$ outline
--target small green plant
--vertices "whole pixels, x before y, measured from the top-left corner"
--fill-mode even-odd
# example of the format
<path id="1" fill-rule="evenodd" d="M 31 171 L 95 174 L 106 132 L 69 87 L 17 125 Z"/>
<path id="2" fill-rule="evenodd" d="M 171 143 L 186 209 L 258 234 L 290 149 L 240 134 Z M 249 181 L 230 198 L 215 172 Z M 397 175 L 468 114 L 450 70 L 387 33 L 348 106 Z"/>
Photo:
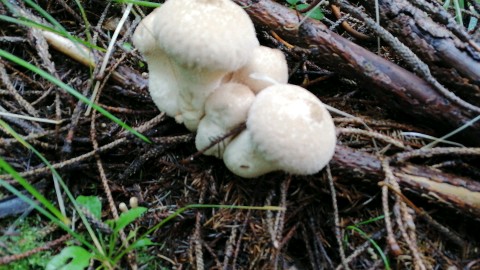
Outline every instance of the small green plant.
<path id="1" fill-rule="evenodd" d="M 109 230 L 97 230 L 97 236 L 100 242 L 106 256 L 96 256 L 99 254 L 93 250 L 89 250 L 83 246 L 73 245 L 65 247 L 61 252 L 53 257 L 46 266 L 46 270 L 63 269 L 85 269 L 89 265 L 91 260 L 97 260 L 101 262 L 103 268 L 107 268 L 118 266 L 124 255 L 131 251 L 153 245 L 153 243 L 146 237 L 135 239 L 137 233 L 135 229 L 131 231 L 127 238 L 127 242 L 133 242 L 130 246 L 126 247 L 122 244 L 120 248 L 118 248 L 120 231 L 126 227 L 142 215 L 147 209 L 142 207 L 138 207 L 121 214 L 118 220 L 111 220 L 107 221 Z M 77 198 L 77 202 L 89 218 L 91 223 L 101 223 L 101 202 L 97 196 L 81 196 Z M 96 221 L 90 220 L 95 219 Z"/>
<path id="2" fill-rule="evenodd" d="M 389 270 L 391 267 L 387 256 L 380 247 L 377 242 L 373 239 L 365 232 L 361 229 L 360 230 L 360 226 L 364 225 L 384 219 L 383 215 L 361 222 L 346 227 L 346 231 L 353 231 L 357 233 L 365 239 L 369 241 L 380 256 L 385 266 L 385 269 Z M 344 238 L 344 242 L 347 243 L 348 241 L 348 234 L 346 234 Z"/>
<path id="3" fill-rule="evenodd" d="M 322 20 L 324 17 L 324 15 L 320 8 L 318 6 L 307 12 L 303 14 L 307 16 L 307 17 L 318 20 Z M 291 6 L 289 7 L 295 10 L 300 11 L 310 6 L 308 5 L 310 4 L 301 3 L 301 1 L 299 0 L 286 0 L 286 2 Z"/>

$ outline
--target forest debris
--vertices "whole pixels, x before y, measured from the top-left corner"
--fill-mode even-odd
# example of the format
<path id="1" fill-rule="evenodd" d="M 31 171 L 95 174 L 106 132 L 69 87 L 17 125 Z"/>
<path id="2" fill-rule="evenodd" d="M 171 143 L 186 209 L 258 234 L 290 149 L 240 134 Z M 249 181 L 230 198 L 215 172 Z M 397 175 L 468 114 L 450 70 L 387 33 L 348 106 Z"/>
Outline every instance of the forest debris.
<path id="1" fill-rule="evenodd" d="M 435 203 L 438 203 L 463 212 L 469 215 L 480 217 L 480 183 L 468 178 L 447 173 L 422 165 L 418 165 L 405 162 L 391 167 L 394 175 L 399 183 L 402 187 L 409 190 L 422 197 L 426 197 Z M 343 146 L 337 145 L 336 152 L 332 160 L 334 169 L 342 169 L 340 173 L 349 172 L 353 177 L 364 179 L 371 179 L 375 181 L 382 181 L 384 177 L 380 158 L 372 154 Z"/>
<path id="2" fill-rule="evenodd" d="M 246 10 L 258 26 L 272 30 L 288 42 L 308 49 L 311 58 L 320 62 L 326 67 L 337 72 L 343 76 L 362 82 L 375 92 L 376 96 L 388 107 L 409 115 L 426 125 L 437 128 L 443 126 L 443 131 L 448 129 L 457 128 L 476 116 L 474 113 L 451 101 L 434 89 L 429 83 L 401 67 L 387 60 L 380 57 L 342 37 L 332 32 L 319 21 L 307 19 L 300 26 L 301 16 L 294 11 L 286 7 L 269 0 L 261 0 L 251 3 L 247 0 L 234 0 L 239 4 L 249 7 Z M 476 123 L 461 133 L 469 143 L 475 145 L 480 145 L 480 123 Z M 404 108 L 416 108 L 409 110 Z"/>
<path id="3" fill-rule="evenodd" d="M 459 37 L 453 33 L 445 26 L 435 21 L 426 13 L 408 1 L 404 0 L 398 1 L 379 1 L 379 7 L 382 24 L 393 34 L 401 40 L 404 44 L 410 48 L 428 64 L 432 74 L 442 83 L 471 100 L 478 104 L 480 103 L 480 53 L 478 50 L 478 46 L 471 38 L 463 36 Z M 374 12 L 373 5 L 364 5 L 371 14 Z M 447 12 L 445 16 L 451 16 Z M 462 40 L 466 38 L 470 38 L 467 40 Z"/>

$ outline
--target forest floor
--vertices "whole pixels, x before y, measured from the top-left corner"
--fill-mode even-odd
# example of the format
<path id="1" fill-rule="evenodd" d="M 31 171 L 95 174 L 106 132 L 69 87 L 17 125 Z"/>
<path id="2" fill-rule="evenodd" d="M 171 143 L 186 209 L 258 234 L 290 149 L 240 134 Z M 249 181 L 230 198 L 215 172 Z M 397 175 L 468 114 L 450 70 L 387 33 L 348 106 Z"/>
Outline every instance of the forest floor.
<path id="1" fill-rule="evenodd" d="M 55 255 L 67 246 L 80 246 L 96 256 L 90 266 L 112 269 L 342 269 L 480 269 L 480 141 L 478 123 L 466 128 L 461 134 L 434 145 L 426 135 L 440 137 L 479 115 L 476 110 L 480 104 L 480 57 L 474 46 L 463 40 L 463 50 L 447 62 L 436 59 L 436 53 L 418 54 L 422 60 L 434 59 L 437 66 L 449 70 L 451 78 L 427 63 L 439 81 L 473 106 L 429 93 L 435 84 L 414 68 L 396 48 L 383 41 L 379 50 L 375 35 L 361 20 L 341 15 L 350 25 L 341 27 L 334 13 L 339 8 L 321 7 L 332 43 L 341 44 L 331 50 L 331 44 L 311 48 L 315 40 L 308 31 L 295 35 L 305 39 L 297 41 L 286 27 L 272 30 L 272 25 L 287 25 L 289 19 L 300 16 L 293 5 L 277 1 L 285 9 L 274 9 L 270 0 L 254 1 L 246 10 L 253 18 L 261 44 L 282 50 L 287 57 L 291 83 L 305 87 L 327 104 L 347 114 L 332 113 L 337 128 L 338 140 L 337 151 L 329 167 L 312 176 L 293 176 L 278 172 L 252 179 L 243 179 L 229 172 L 221 160 L 197 154 L 193 134 L 170 118 L 160 113 L 149 97 L 146 76 L 148 67 L 131 43 L 131 36 L 143 15 L 151 12 L 151 7 L 134 6 L 116 40 L 105 71 L 99 71 L 120 18 L 126 13 L 127 5 L 108 1 L 26 1 L 0 2 L 0 111 L 59 122 L 52 124 L 2 115 L 0 131 L 1 182 L 23 190 L 17 179 L 25 179 L 59 208 L 53 179 L 61 177 L 74 197 L 93 196 L 102 202 L 101 215 L 89 220 L 98 239 L 112 239 L 102 229 L 104 222 L 119 215 L 118 205 L 136 199 L 145 212 L 122 229 L 111 247 L 104 241 L 100 245 L 113 252 L 104 257 L 87 245 L 35 210 L 21 216 L 28 206 L 11 198 L 4 188 L 1 193 L 5 199 L 0 201 L 1 229 L 0 263 L 9 269 L 41 269 Z M 43 32 L 52 28 L 82 40 L 94 50 L 95 63 L 70 58 L 60 51 Z M 98 87 L 95 103 L 148 138 L 148 143 L 126 130 L 96 109 L 86 115 L 87 106 L 70 93 L 70 89 L 60 81 L 87 97 Z M 73 227 L 85 240 L 90 237 L 64 191 L 67 216 L 77 224 Z M 155 245 L 141 245 L 114 258 L 138 239 L 147 239 Z M 411 49 L 416 43 L 388 29 Z M 58 172 L 57 176 L 32 149 L 36 149 Z M 375 72 L 369 72 L 358 56 L 373 65 Z M 322 27 L 308 19 L 306 30 Z M 467 34 L 473 40 L 480 30 L 477 26 Z M 465 12 L 463 16 L 466 26 L 473 12 Z M 443 31 L 454 31 L 446 23 Z M 352 26 L 358 33 L 344 30 Z M 465 50 L 471 54 L 458 58 Z"/>

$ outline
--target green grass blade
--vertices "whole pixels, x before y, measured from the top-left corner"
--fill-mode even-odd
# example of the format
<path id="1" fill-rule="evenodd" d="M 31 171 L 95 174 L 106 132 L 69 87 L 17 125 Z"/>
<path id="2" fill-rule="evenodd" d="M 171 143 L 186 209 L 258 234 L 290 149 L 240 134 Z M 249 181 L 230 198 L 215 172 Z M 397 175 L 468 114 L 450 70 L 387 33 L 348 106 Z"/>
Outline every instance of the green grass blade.
<path id="1" fill-rule="evenodd" d="M 5 165 L 4 170 L 8 173 L 15 179 L 33 196 L 40 202 L 52 213 L 60 220 L 66 224 L 70 223 L 69 219 L 65 216 L 51 203 L 40 193 L 39 193 L 35 187 L 34 187 L 23 178 L 11 167 L 7 164 L 3 164 Z M 24 144 L 25 141 L 6 123 L 0 119 L 0 124 L 4 129 L 25 146 L 28 148 L 29 145 Z"/>
<path id="2" fill-rule="evenodd" d="M 90 31 L 91 27 L 90 23 L 87 18 L 86 13 L 82 5 L 79 0 L 75 0 L 76 3 L 79 9 L 83 20 L 84 20 L 85 28 L 85 33 L 87 37 L 87 40 L 92 41 L 92 37 Z"/>
<path id="3" fill-rule="evenodd" d="M 105 49 L 101 47 L 93 45 L 90 43 L 81 39 L 71 35 L 67 32 L 63 32 L 49 26 L 38 23 L 30 20 L 26 18 L 18 19 L 14 18 L 4 15 L 0 15 L 0 20 L 28 27 L 33 27 L 39 29 L 48 31 L 69 39 L 73 41 L 73 42 L 77 42 L 82 44 L 89 48 L 97 50 L 105 53 Z"/>
<path id="4" fill-rule="evenodd" d="M 78 214 L 85 226 L 96 247 L 97 253 L 99 253 L 101 257 L 105 257 L 105 251 L 100 243 L 88 221 L 85 216 L 81 210 L 79 205 L 63 180 L 59 174 L 56 170 L 46 158 L 31 145 L 27 142 L 6 123 L 0 119 L 0 124 L 16 139 L 23 145 L 28 149 L 34 153 L 44 164 L 46 164 L 51 171 L 53 175 L 58 181 L 58 182 L 62 187 L 65 193 L 69 198 Z M 27 181 L 24 182 L 29 185 Z"/>
<path id="5" fill-rule="evenodd" d="M 375 222 L 381 220 L 383 220 L 385 216 L 384 215 L 380 215 L 380 216 L 369 219 L 368 220 L 357 223 L 351 226 L 356 226 L 356 227 L 367 224 Z"/>
<path id="6" fill-rule="evenodd" d="M 62 31 L 60 32 L 68 33 L 66 29 L 54 18 L 46 11 L 41 7 L 31 0 L 24 0 L 24 2 L 28 4 L 30 6 L 35 10 L 49 22 L 56 27 L 58 28 L 56 29 Z"/>
<path id="7" fill-rule="evenodd" d="M 378 244 L 363 231 L 359 228 L 354 226 L 350 226 L 346 227 L 347 230 L 351 230 L 355 231 L 370 242 L 377 251 L 382 259 L 383 263 L 384 261 L 385 269 L 389 270 L 390 269 L 391 269 L 388 258 Z"/>
<path id="8" fill-rule="evenodd" d="M 114 2 L 121 3 L 125 3 L 132 4 L 140 6 L 155 8 L 162 6 L 160 5 L 162 4 L 147 1 L 131 0 L 114 0 Z"/>
<path id="9" fill-rule="evenodd" d="M 63 222 L 57 218 L 49 212 L 40 206 L 31 199 L 2 179 L 0 179 L 0 186 L 2 186 L 13 194 L 21 199 L 36 209 L 40 213 L 45 216 L 57 225 L 73 236 L 73 237 L 86 246 L 91 249 L 95 248 L 89 243 L 80 235 L 73 231 Z M 1 158 L 0 159 L 0 168 L 6 169 L 11 166 Z M 15 178 L 17 181 L 19 179 Z"/>
<path id="10" fill-rule="evenodd" d="M 71 87 L 63 82 L 59 80 L 43 70 L 31 64 L 20 58 L 1 49 L 0 50 L 0 57 L 3 57 L 36 73 L 41 76 L 47 80 L 60 87 L 76 98 L 85 103 L 91 106 L 103 115 L 141 139 L 146 142 L 150 142 L 148 138 L 143 135 L 126 124 L 118 118 L 99 106 L 93 103 L 87 98 Z"/>

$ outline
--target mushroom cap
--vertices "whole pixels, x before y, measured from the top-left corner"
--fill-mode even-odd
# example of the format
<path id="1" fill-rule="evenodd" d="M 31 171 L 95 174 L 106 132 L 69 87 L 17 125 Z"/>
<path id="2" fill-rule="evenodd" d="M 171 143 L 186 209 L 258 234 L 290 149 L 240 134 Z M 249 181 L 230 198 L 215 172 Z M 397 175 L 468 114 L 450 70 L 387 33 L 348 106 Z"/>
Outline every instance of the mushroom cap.
<path id="1" fill-rule="evenodd" d="M 335 126 L 329 113 L 322 102 L 314 95 L 308 91 L 298 86 L 286 84 L 278 84 L 266 88 L 258 94 L 249 111 L 246 124 L 256 151 L 268 161 L 277 164 L 278 169 L 294 174 L 315 174 L 328 164 L 334 153 L 336 142 Z"/>
<path id="2" fill-rule="evenodd" d="M 197 150 L 202 150 L 208 146 L 216 139 L 223 136 L 237 126 L 246 121 L 248 111 L 255 98 L 254 94 L 249 88 L 244 85 L 236 83 L 227 83 L 218 87 L 207 99 L 205 103 L 205 115 L 200 122 L 198 128 L 195 142 Z M 231 140 L 231 138 L 226 138 L 220 143 L 204 152 L 205 155 L 211 155 L 222 158 L 225 147 Z"/>
<path id="3" fill-rule="evenodd" d="M 246 85 L 256 93 L 260 92 L 263 89 L 273 84 L 272 82 L 250 77 L 251 74 L 259 75 L 270 79 L 280 84 L 286 84 L 288 81 L 288 69 L 287 62 L 283 53 L 279 50 L 263 46 L 258 46 L 253 52 L 253 54 L 245 66 L 234 72 L 232 80 Z"/>
<path id="4" fill-rule="evenodd" d="M 246 130 L 233 139 L 226 148 L 223 156 L 224 162 L 228 169 L 241 177 L 252 178 L 274 171 L 280 170 L 294 174 L 304 175 L 317 173 L 329 162 L 333 155 L 336 141 L 335 128 L 331 117 L 323 104 L 312 94 L 301 87 L 290 85 L 273 85 L 261 91 L 256 97 L 248 113 Z"/>
<path id="5" fill-rule="evenodd" d="M 169 0 L 153 12 L 154 20 L 147 20 L 147 23 L 151 22 L 150 27 L 159 47 L 168 54 L 179 64 L 190 68 L 234 71 L 244 65 L 250 57 L 254 48 L 259 46 L 253 24 L 246 12 L 230 0 Z"/>

